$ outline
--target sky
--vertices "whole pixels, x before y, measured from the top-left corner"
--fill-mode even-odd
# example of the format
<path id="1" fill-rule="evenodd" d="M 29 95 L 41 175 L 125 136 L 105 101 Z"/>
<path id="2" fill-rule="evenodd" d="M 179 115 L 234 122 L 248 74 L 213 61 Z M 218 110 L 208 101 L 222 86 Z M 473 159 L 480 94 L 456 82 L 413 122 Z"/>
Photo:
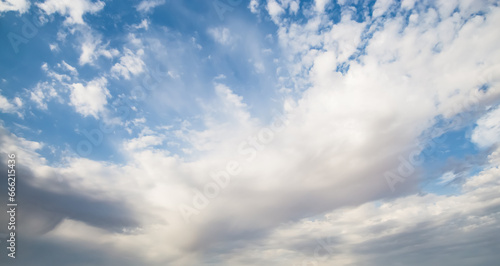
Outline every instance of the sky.
<path id="1" fill-rule="evenodd" d="M 353 265 L 498 265 L 500 245 L 500 83 L 500 1 L 486 0 L 439 0 L 435 1 L 355 0 L 211 0 L 205 1 L 159 0 L 125 1 L 91 0 L 0 0 L 0 171 L 6 177 L 8 154 L 16 154 L 17 227 L 16 259 L 7 256 L 9 212 L 0 212 L 1 264 L 29 266 L 140 265 L 291 265 L 296 266 Z M 7 179 L 2 177 L 0 201 L 8 210 Z"/>

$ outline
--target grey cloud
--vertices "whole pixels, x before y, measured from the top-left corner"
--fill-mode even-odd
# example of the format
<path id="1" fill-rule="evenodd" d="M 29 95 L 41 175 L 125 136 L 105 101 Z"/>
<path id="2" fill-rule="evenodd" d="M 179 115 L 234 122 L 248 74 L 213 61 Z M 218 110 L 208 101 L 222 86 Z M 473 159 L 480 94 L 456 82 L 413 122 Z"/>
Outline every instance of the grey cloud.
<path id="1" fill-rule="evenodd" d="M 46 189 L 33 186 L 34 178 L 30 169 L 26 166 L 18 165 L 16 170 L 17 176 L 16 183 L 17 199 L 19 203 L 18 212 L 20 216 L 19 221 L 22 227 L 26 228 L 20 232 L 31 233 L 38 235 L 43 234 L 51 230 L 63 219 L 67 218 L 81 221 L 103 229 L 115 232 L 121 232 L 123 228 L 137 227 L 139 225 L 130 209 L 121 202 L 108 202 L 101 200 L 95 200 L 80 194 L 60 193 L 52 192 Z M 0 186 L 0 190 L 6 192 L 1 194 L 2 202 L 7 202 L 7 182 L 1 182 Z M 0 215 L 2 221 L 7 220 L 7 214 L 3 212 Z M 0 171 L 7 172 L 6 164 L 0 165 Z M 48 182 L 44 185 L 48 188 L 53 185 L 61 186 L 61 184 L 52 184 Z M 2 153 L 1 156 L 6 157 L 6 154 Z M 6 230 L 5 228 L 1 228 L 0 230 Z M 61 181 L 63 185 L 65 181 Z"/>

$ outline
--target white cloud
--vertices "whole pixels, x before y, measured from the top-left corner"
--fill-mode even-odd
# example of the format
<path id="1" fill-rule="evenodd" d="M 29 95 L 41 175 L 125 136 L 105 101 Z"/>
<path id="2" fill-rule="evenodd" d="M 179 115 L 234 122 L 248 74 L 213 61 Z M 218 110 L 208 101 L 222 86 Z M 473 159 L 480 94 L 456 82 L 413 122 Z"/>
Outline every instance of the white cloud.
<path id="1" fill-rule="evenodd" d="M 449 183 L 455 179 L 457 175 L 452 172 L 446 172 L 446 173 L 442 175 L 439 179 L 438 185 L 439 184 L 445 184 Z"/>
<path id="2" fill-rule="evenodd" d="M 141 118 L 137 118 L 132 121 L 133 124 L 137 126 L 146 123 L 146 119 L 143 117 Z"/>
<path id="3" fill-rule="evenodd" d="M 298 13 L 300 7 L 300 3 L 299 0 L 295 0 L 297 1 L 291 1 L 289 5 L 289 12 L 292 14 L 297 14 L 297 11 Z"/>
<path id="4" fill-rule="evenodd" d="M 474 129 L 472 133 L 471 140 L 479 146 L 484 148 L 500 143 L 500 108 L 499 106 L 482 117 L 477 121 L 477 125 L 475 129 Z"/>
<path id="5" fill-rule="evenodd" d="M 157 7 L 161 5 L 165 4 L 165 0 L 144 0 L 136 7 L 137 11 L 142 12 L 148 12 Z"/>
<path id="6" fill-rule="evenodd" d="M 320 12 L 324 12 L 325 8 L 325 6 L 331 1 L 329 0 L 315 0 L 315 7 L 316 11 L 322 13 Z"/>
<path id="7" fill-rule="evenodd" d="M 40 68 L 47 74 L 47 76 L 53 79 L 58 81 L 59 83 L 63 83 L 66 81 L 72 80 L 71 79 L 71 77 L 65 74 L 61 74 L 49 69 L 48 65 L 45 61 Z M 61 67 L 60 63 L 59 65 L 58 63 L 58 67 Z"/>
<path id="8" fill-rule="evenodd" d="M 75 67 L 74 67 L 71 65 L 67 63 L 63 60 L 61 63 L 61 65 L 63 68 L 71 73 L 71 75 L 76 76 L 78 76 L 78 72 Z"/>
<path id="9" fill-rule="evenodd" d="M 118 50 L 114 49 L 108 49 L 108 44 L 102 44 L 102 37 L 88 28 L 82 29 L 81 44 L 80 42 L 81 53 L 79 59 L 79 65 L 92 64 L 101 56 L 108 58 L 113 58 L 119 54 Z"/>
<path id="10" fill-rule="evenodd" d="M 224 74 L 220 74 L 218 75 L 213 79 L 215 80 L 226 79 L 226 76 Z"/>
<path id="11" fill-rule="evenodd" d="M 251 0 L 248 6 L 248 7 L 252 13 L 258 13 L 259 4 L 259 0 Z"/>
<path id="12" fill-rule="evenodd" d="M 19 109 L 21 108 L 23 104 L 21 99 L 17 97 L 14 98 L 10 100 L 4 96 L 0 94 L 0 111 L 4 113 L 8 113 L 17 114 L 21 117 L 21 113 L 19 113 Z"/>
<path id="13" fill-rule="evenodd" d="M 276 24 L 279 20 L 279 16 L 284 13 L 284 10 L 282 6 L 275 0 L 269 0 L 266 7 L 270 16 L 271 16 L 272 19 Z"/>
<path id="14" fill-rule="evenodd" d="M 104 2 L 100 1 L 93 2 L 88 0 L 46 0 L 45 2 L 41 2 L 36 4 L 39 8 L 43 10 L 46 14 L 51 15 L 58 12 L 61 16 L 66 16 L 65 24 L 85 24 L 83 17 L 86 13 L 94 14 L 100 11 L 104 8 L 105 4 Z"/>
<path id="15" fill-rule="evenodd" d="M 16 11 L 22 14 L 26 12 L 29 8 L 31 3 L 27 0 L 0 0 L 0 13 L 11 11 Z"/>
<path id="16" fill-rule="evenodd" d="M 384 14 L 393 3 L 393 0 L 377 0 L 377 1 L 373 7 L 373 17 L 378 17 Z M 405 7 L 407 4 L 409 3 L 405 3 Z"/>
<path id="17" fill-rule="evenodd" d="M 49 44 L 49 47 L 51 51 L 58 51 L 60 50 L 57 44 L 55 43 L 53 44 Z"/>
<path id="18" fill-rule="evenodd" d="M 233 39 L 232 37 L 229 29 L 224 27 L 219 27 L 215 28 L 210 28 L 208 31 L 208 32 L 216 42 L 221 43 L 219 44 L 227 45 L 231 44 L 231 43 Z"/>
<path id="19" fill-rule="evenodd" d="M 408 9 L 412 9 L 414 7 L 416 0 L 403 0 L 401 4 L 401 8 Z"/>
<path id="20" fill-rule="evenodd" d="M 147 19 L 143 19 L 140 24 L 132 25 L 132 28 L 137 29 L 143 29 L 148 30 L 150 23 L 151 22 Z"/>
<path id="21" fill-rule="evenodd" d="M 129 49 L 125 48 L 124 55 L 120 58 L 120 62 L 115 64 L 111 69 L 111 73 L 116 76 L 121 76 L 125 79 L 130 79 L 131 75 L 136 75 L 144 72 L 145 65 L 141 58 L 144 53 L 143 49 L 139 49 L 135 54 Z"/>
<path id="22" fill-rule="evenodd" d="M 230 90 L 230 88 L 223 84 L 216 83 L 215 88 L 216 93 L 222 100 L 226 102 L 230 105 L 232 105 L 238 108 L 242 108 L 247 107 L 245 106 L 247 105 L 242 102 L 243 98 L 242 97 L 235 94 Z"/>
<path id="23" fill-rule="evenodd" d="M 75 83 L 71 85 L 71 89 L 70 102 L 77 112 L 85 116 L 92 116 L 98 118 L 100 114 L 105 111 L 105 107 L 107 103 L 107 98 L 110 97 L 110 93 L 106 87 L 107 86 L 107 82 L 106 78 L 102 77 L 93 80 L 84 85 L 80 83 Z"/>
<path id="24" fill-rule="evenodd" d="M 136 138 L 131 139 L 125 142 L 124 146 L 126 150 L 132 151 L 141 150 L 146 148 L 150 148 L 163 144 L 165 137 L 163 135 L 153 131 L 147 128 L 146 128 L 144 129 L 143 129 L 139 136 Z"/>
<path id="25" fill-rule="evenodd" d="M 43 110 L 47 110 L 47 102 L 55 98 L 59 98 L 59 96 L 57 92 L 52 85 L 47 82 L 39 82 L 32 90 L 30 93 L 30 100 L 36 103 L 37 107 Z"/>
<path id="26" fill-rule="evenodd" d="M 252 118 L 248 110 L 248 106 L 243 101 L 243 97 L 233 92 L 227 85 L 215 82 L 214 84 L 215 98 L 211 101 L 202 103 L 203 112 L 202 121 L 207 129 L 201 130 L 194 130 L 185 128 L 178 132 L 181 139 L 187 142 L 198 151 L 210 151 L 214 149 L 218 149 L 226 151 L 232 149 L 241 142 L 241 139 L 247 136 L 249 131 L 254 130 L 255 122 Z"/>
<path id="27" fill-rule="evenodd" d="M 28 184 L 47 193 L 91 199 L 93 209 L 97 200 L 107 203 L 119 202 L 124 211 L 102 212 L 115 219 L 111 224 L 120 224 L 132 216 L 135 223 L 122 227 L 120 232 L 87 217 L 95 213 L 60 209 L 61 223 L 48 229 L 44 237 L 58 244 L 76 243 L 102 249 L 115 257 L 124 254 L 137 265 L 367 265 L 465 265 L 494 265 L 498 262 L 495 234 L 498 230 L 499 212 L 498 192 L 500 188 L 499 150 L 492 152 L 482 171 L 466 179 L 456 195 L 440 195 L 422 192 L 419 187 L 420 168 L 416 167 L 391 193 L 383 174 L 400 166 L 400 158 L 408 158 L 416 142 L 424 146 L 438 119 L 448 119 L 469 110 L 470 105 L 482 107 L 498 101 L 500 93 L 498 65 L 500 36 L 496 34 L 500 20 L 500 7 L 490 7 L 472 18 L 458 15 L 436 19 L 439 12 L 432 8 L 418 11 L 418 16 L 407 26 L 405 17 L 359 23 L 344 14 L 338 24 L 333 25 L 317 12 L 297 21 L 276 23 L 282 66 L 290 74 L 281 85 L 293 87 L 280 94 L 284 124 L 279 130 L 273 127 L 274 123 L 253 118 L 250 111 L 259 108 L 246 103 L 239 91 L 244 90 L 215 82 L 212 98 L 197 99 L 202 109 L 193 127 L 185 120 L 161 133 L 145 129 L 137 137 L 123 140 L 123 161 L 118 164 L 70 157 L 64 166 L 48 166 L 35 152 L 35 147 L 22 147 L 32 153 L 22 155 L 24 163 L 32 169 L 33 177 Z M 109 93 L 106 88 L 106 79 L 100 78 L 85 84 L 71 84 L 71 103 L 79 113 L 96 117 L 105 110 Z M 498 143 L 498 108 L 479 119 L 471 140 L 486 147 Z M 242 172 L 231 176 L 227 184 L 219 185 L 219 193 L 212 198 L 207 197 L 224 174 L 230 162 L 239 162 Z M 177 207 L 194 202 L 205 206 L 197 208 L 189 224 L 184 221 Z M 0 150 L 10 150 L 22 140 L 2 133 Z M 134 74 L 127 63 L 135 60 L 119 60 L 116 74 L 127 78 Z M 186 159 L 158 147 L 165 144 L 190 154 Z M 224 28 L 216 28 L 215 40 L 232 39 L 224 36 Z M 438 182 L 450 182 L 455 177 L 445 173 Z M 285 11 L 271 8 L 267 10 L 275 17 Z M 143 127 L 143 119 L 130 121 L 137 127 Z M 350 69 L 341 73 L 335 71 L 343 65 Z M 477 90 L 486 83 L 490 87 L 484 92 Z M 136 54 L 126 51 L 124 56 Z M 102 223 L 102 217 L 93 218 Z"/>

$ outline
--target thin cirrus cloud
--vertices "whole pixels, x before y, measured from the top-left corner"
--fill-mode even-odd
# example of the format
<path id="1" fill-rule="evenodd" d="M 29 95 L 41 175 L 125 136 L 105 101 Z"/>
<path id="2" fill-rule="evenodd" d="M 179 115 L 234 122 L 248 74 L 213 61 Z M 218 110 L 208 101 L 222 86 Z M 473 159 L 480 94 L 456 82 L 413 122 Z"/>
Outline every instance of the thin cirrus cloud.
<path id="1" fill-rule="evenodd" d="M 38 12 L 47 18 L 34 41 L 19 46 L 19 57 L 29 47 L 36 47 L 45 53 L 28 61 L 39 71 L 20 86 L 21 71 L 14 67 L 0 84 L 0 149 L 4 155 L 15 151 L 19 159 L 21 211 L 19 233 L 19 257 L 7 265 L 77 265 L 273 265 L 496 265 L 498 258 L 499 187 L 499 129 L 500 71 L 499 26 L 500 10 L 496 1 L 310 1 L 203 2 L 145 1 L 128 5 L 97 1 L 60 2 L 47 0 L 31 5 L 31 9 L 0 9 L 3 14 Z M 1 213 L 1 221 L 6 221 L 7 213 Z M 45 29 L 56 35 L 49 39 Z"/>

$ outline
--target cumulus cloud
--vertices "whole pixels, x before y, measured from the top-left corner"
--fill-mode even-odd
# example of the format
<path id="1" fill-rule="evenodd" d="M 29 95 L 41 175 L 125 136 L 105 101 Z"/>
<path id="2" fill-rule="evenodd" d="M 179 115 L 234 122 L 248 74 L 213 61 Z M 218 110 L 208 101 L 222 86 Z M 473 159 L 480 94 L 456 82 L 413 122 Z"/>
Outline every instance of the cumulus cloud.
<path id="1" fill-rule="evenodd" d="M 19 109 L 21 108 L 23 104 L 21 99 L 18 97 L 12 98 L 14 99 L 9 99 L 4 96 L 0 94 L 0 108 L 1 112 L 6 113 L 15 113 L 21 116 L 20 112 L 19 114 Z"/>
<path id="2" fill-rule="evenodd" d="M 98 118 L 101 113 L 104 112 L 107 103 L 107 99 L 111 95 L 106 87 L 107 85 L 107 78 L 101 77 L 88 82 L 87 84 L 75 83 L 71 85 L 70 104 L 74 107 L 76 111 L 84 116 L 92 116 Z"/>
<path id="3" fill-rule="evenodd" d="M 132 28 L 137 29 L 143 29 L 148 30 L 150 23 L 150 21 L 146 19 L 144 19 L 138 24 L 132 25 Z"/>
<path id="4" fill-rule="evenodd" d="M 279 21 L 279 16 L 284 13 L 284 9 L 283 8 L 279 3 L 274 0 L 269 0 L 268 2 L 267 0 L 267 5 L 266 7 L 269 14 L 275 23 Z"/>
<path id="5" fill-rule="evenodd" d="M 105 4 L 104 2 L 100 1 L 93 2 L 89 0 L 46 0 L 46 1 L 35 4 L 41 9 L 48 15 L 51 15 L 55 13 L 59 13 L 62 16 L 66 17 L 65 23 L 69 25 L 74 24 L 85 24 L 83 16 L 88 13 L 92 14 L 96 13 L 100 11 L 104 8 Z"/>
<path id="6" fill-rule="evenodd" d="M 236 264 L 243 263 L 244 258 L 252 257 L 257 264 L 274 259 L 274 254 L 281 254 L 280 258 L 276 265 L 375 265 L 384 265 L 396 262 L 408 265 L 419 265 L 423 262 L 444 265 L 494 265 L 497 256 L 493 250 L 484 247 L 491 245 L 498 246 L 498 241 L 486 236 L 495 232 L 499 217 L 497 195 L 494 191 L 498 189 L 500 184 L 498 164 L 491 164 L 487 169 L 472 177 L 462 186 L 462 194 L 455 196 L 441 196 L 432 194 L 408 196 L 379 204 L 373 202 L 364 204 L 354 208 L 344 208 L 328 213 L 321 217 L 313 220 L 308 219 L 280 226 L 255 246 L 261 247 L 256 250 L 241 250 L 233 256 L 228 257 L 228 262 Z M 453 256 L 445 255 L 439 250 L 444 247 L 454 250 Z M 480 255 L 474 252 L 475 248 L 482 250 Z M 479 244 L 476 247 L 465 238 Z M 268 254 L 263 257 L 256 254 Z"/>
<path id="7" fill-rule="evenodd" d="M 472 133 L 471 140 L 479 146 L 483 148 L 491 146 L 500 143 L 500 108 L 497 107 L 489 112 L 477 121 L 477 125 Z"/>
<path id="8" fill-rule="evenodd" d="M 111 69 L 111 73 L 117 76 L 121 76 L 125 79 L 130 79 L 131 75 L 136 75 L 144 72 L 145 64 L 140 57 L 145 53 L 141 48 L 135 53 L 128 49 L 125 49 L 124 54 L 120 59 L 119 63 L 116 63 Z"/>
<path id="9" fill-rule="evenodd" d="M 0 13 L 11 11 L 16 11 L 20 13 L 21 14 L 25 13 L 29 8 L 31 3 L 27 0 L 1 0 L 0 3 Z"/>
<path id="10" fill-rule="evenodd" d="M 47 110 L 48 106 L 47 107 L 47 102 L 59 96 L 53 85 L 48 83 L 49 82 L 39 82 L 30 92 L 30 100 L 36 103 L 37 107 L 43 110 Z"/>
<path id="11" fill-rule="evenodd" d="M 80 45 L 81 53 L 79 59 L 79 65 L 92 64 L 100 57 L 103 56 L 107 58 L 113 58 L 119 54 L 118 50 L 112 48 L 108 48 L 109 43 L 103 43 L 101 35 L 94 32 L 89 28 L 84 27 L 81 30 L 82 35 Z"/>
<path id="12" fill-rule="evenodd" d="M 316 11 L 321 12 L 323 12 L 325 10 L 325 6 L 329 3 L 330 0 L 315 0 L 315 7 Z"/>
<path id="13" fill-rule="evenodd" d="M 269 0 L 267 4 L 268 15 L 276 24 L 283 71 L 276 71 L 280 89 L 276 119 L 258 118 L 251 113 L 256 109 L 238 88 L 222 83 L 232 79 L 229 75 L 203 87 L 210 97 L 195 99 L 201 110 L 197 116 L 176 120 L 181 126 L 146 129 L 119 142 L 123 159 L 118 164 L 68 156 L 62 165 L 50 165 L 39 153 L 42 144 L 14 136 L 1 127 L 0 150 L 18 150 L 31 174 L 25 185 L 31 189 L 32 203 L 41 197 L 49 208 L 33 215 L 45 225 L 35 233 L 42 236 L 40 242 L 57 246 L 92 247 L 100 251 L 105 265 L 109 256 L 125 257 L 136 265 L 419 265 L 423 263 L 441 265 L 497 265 L 499 243 L 496 234 L 500 217 L 499 191 L 499 149 L 489 149 L 488 162 L 475 173 L 465 178 L 454 195 L 431 193 L 422 190 L 419 182 L 424 174 L 420 166 L 410 163 L 426 144 L 439 134 L 434 131 L 440 124 L 469 111 L 481 116 L 471 135 L 472 141 L 483 148 L 498 143 L 499 109 L 483 108 L 500 100 L 500 73 L 498 69 L 500 7 L 458 4 L 438 5 L 412 11 L 416 15 L 407 20 L 404 12 L 385 18 L 368 18 L 362 22 L 354 20 L 350 11 L 343 12 L 337 24 L 326 19 L 323 12 L 327 0 L 303 8 L 307 16 L 281 21 L 287 7 L 284 1 Z M 71 84 L 70 103 L 81 114 L 98 118 L 105 110 L 109 96 L 106 77 Z M 145 64 L 137 53 L 124 49 L 124 54 L 111 69 L 112 74 L 128 79 L 144 71 Z M 393 193 L 383 175 L 392 169 L 401 173 L 402 165 L 408 170 Z M 218 42 L 227 46 L 232 40 L 230 29 L 217 27 L 207 31 Z M 178 140 L 190 154 L 186 157 L 179 156 L 173 145 L 163 147 Z M 389 1 L 376 1 L 377 17 L 391 8 Z M 452 169 L 438 180 L 444 184 L 457 178 Z M 131 122 L 145 128 L 142 118 Z M 413 4 L 406 0 L 404 10 Z M 57 201 L 60 196 L 70 202 Z"/>
<path id="14" fill-rule="evenodd" d="M 129 140 L 124 144 L 126 150 L 132 150 L 130 151 L 139 150 L 146 148 L 154 147 L 160 145 L 164 142 L 165 136 L 156 132 L 153 131 L 148 128 L 144 128 L 141 132 L 137 138 L 134 138 Z M 134 121 L 134 123 L 139 123 L 142 121 Z"/>
<path id="15" fill-rule="evenodd" d="M 251 0 L 248 6 L 248 7 L 252 13 L 257 13 L 258 11 L 259 5 L 259 1 L 257 0 Z"/>
<path id="16" fill-rule="evenodd" d="M 377 0 L 373 8 L 373 17 L 378 17 L 384 14 L 389 8 L 392 3 L 393 5 L 393 0 Z M 411 5 L 406 0 L 403 6 L 402 4 L 403 7 L 408 7 L 406 6 Z"/>

